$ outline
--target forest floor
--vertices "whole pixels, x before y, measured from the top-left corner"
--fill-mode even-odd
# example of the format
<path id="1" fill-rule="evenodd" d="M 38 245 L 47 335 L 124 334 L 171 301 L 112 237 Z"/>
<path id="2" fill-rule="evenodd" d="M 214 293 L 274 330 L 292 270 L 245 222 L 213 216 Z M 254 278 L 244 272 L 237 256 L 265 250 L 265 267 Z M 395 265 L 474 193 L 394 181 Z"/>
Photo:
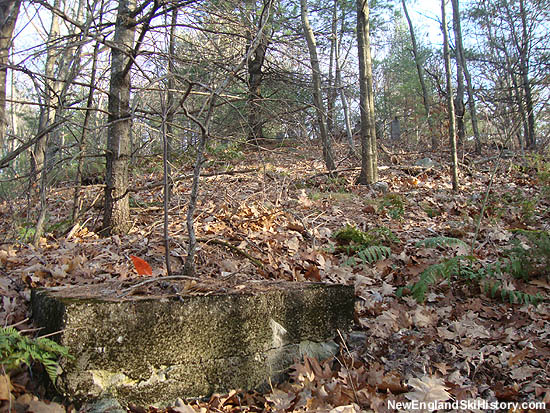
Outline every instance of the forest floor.
<path id="1" fill-rule="evenodd" d="M 391 158 L 380 152 L 380 180 L 388 184 L 374 189 L 355 184 L 359 161 L 346 157 L 346 147 L 336 147 L 339 172 L 337 178 L 326 175 L 317 149 L 287 146 L 261 151 L 251 150 L 244 153 L 234 146 L 207 155 L 195 223 L 199 246 L 196 257 L 197 277 L 245 282 L 251 279 L 277 279 L 353 284 L 356 290 L 356 332 L 337 357 L 320 363 L 310 358 L 295 366 L 289 380 L 263 395 L 236 391 L 201 402 L 183 401 L 169 410 L 132 406 L 131 412 L 254 411 L 382 412 L 398 410 L 396 402 L 453 400 L 471 404 L 440 406 L 439 411 L 545 411 L 540 402 L 550 407 L 550 162 L 537 154 L 499 158 L 497 153 L 461 158 L 460 191 L 452 192 L 446 154 L 406 152 L 390 148 Z M 0 224 L 4 239 L 0 247 L 0 323 L 32 331 L 28 305 L 31 287 L 98 283 L 107 280 L 140 278 L 129 256 L 137 256 L 151 264 L 153 277 L 165 276 L 162 197 L 160 159 L 144 159 L 133 177 L 131 199 L 133 227 L 128 235 L 100 238 L 96 232 L 101 223 L 102 185 L 88 186 L 82 189 L 84 212 L 79 228 L 69 226 L 74 188 L 68 183 L 49 190 L 48 232 L 36 249 L 30 243 L 36 207 L 25 200 L 0 202 Z M 187 245 L 186 215 L 191 183 L 192 161 L 179 170 L 169 212 L 172 273 L 182 274 Z M 35 404 L 35 412 L 78 411 L 67 400 L 61 411 L 43 403 L 44 389 L 25 368 L 0 383 L 0 412 L 8 412 L 7 393 Z M 431 167 L 413 166 L 419 159 L 429 157 L 436 163 Z M 528 403 L 512 407 L 493 403 Z M 529 303 L 541 297 L 537 306 Z"/>

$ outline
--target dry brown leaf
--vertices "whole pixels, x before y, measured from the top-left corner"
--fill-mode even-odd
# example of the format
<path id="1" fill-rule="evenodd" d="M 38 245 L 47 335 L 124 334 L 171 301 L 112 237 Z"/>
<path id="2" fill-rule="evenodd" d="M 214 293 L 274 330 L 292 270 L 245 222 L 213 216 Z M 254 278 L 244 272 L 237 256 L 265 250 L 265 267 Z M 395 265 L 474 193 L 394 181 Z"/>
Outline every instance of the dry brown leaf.
<path id="1" fill-rule="evenodd" d="M 179 413 L 196 413 L 197 411 L 187 404 L 182 405 L 184 406 L 172 407 L 172 411 Z"/>
<path id="2" fill-rule="evenodd" d="M 403 377 L 396 371 L 391 371 L 384 375 L 381 381 L 378 385 L 378 389 L 384 391 L 389 391 L 394 394 L 406 392 L 408 388 L 402 384 Z"/>
<path id="3" fill-rule="evenodd" d="M 537 279 L 529 281 L 530 284 L 550 290 L 550 284 L 548 281 L 540 279 Z"/>
<path id="4" fill-rule="evenodd" d="M 527 366 L 523 366 L 512 370 L 511 373 L 511 377 L 515 380 L 524 380 L 533 376 L 539 369 Z"/>
<path id="5" fill-rule="evenodd" d="M 384 371 L 382 366 L 378 363 L 373 363 L 370 368 L 368 372 L 367 380 L 368 384 L 376 388 L 382 383 L 384 376 Z"/>
<path id="6" fill-rule="evenodd" d="M 434 314 L 427 310 L 425 306 L 418 306 L 415 311 L 413 317 L 413 322 L 417 327 L 422 328 L 427 327 L 435 323 L 435 318 Z"/>
<path id="7" fill-rule="evenodd" d="M 517 401 L 519 393 L 519 385 L 509 386 L 505 386 L 501 383 L 497 383 L 499 384 L 494 388 L 496 399 L 507 401 Z"/>
<path id="8" fill-rule="evenodd" d="M 12 397 L 11 392 L 13 389 L 9 376 L 4 374 L 5 375 L 0 375 L 0 400 L 9 401 Z"/>
<path id="9" fill-rule="evenodd" d="M 64 407 L 60 404 L 53 402 L 47 403 L 40 400 L 37 400 L 33 398 L 33 399 L 20 404 L 21 407 L 26 406 L 24 411 L 28 413 L 65 413 L 66 411 Z M 19 398 L 16 403 L 19 402 Z"/>
<path id="10" fill-rule="evenodd" d="M 196 413 L 196 411 L 191 405 L 187 404 L 180 399 L 179 399 L 177 400 L 176 401 L 175 406 L 170 409 L 174 411 L 174 412 L 181 413 Z"/>
<path id="11" fill-rule="evenodd" d="M 535 388 L 535 396 L 537 397 L 541 397 L 539 396 L 544 395 L 543 399 L 542 401 L 548 405 L 550 404 L 550 388 L 536 387 Z"/>
<path id="12" fill-rule="evenodd" d="M 449 366 L 445 363 L 434 363 L 434 366 L 439 370 L 442 375 L 446 376 L 448 372 Z"/>
<path id="13" fill-rule="evenodd" d="M 525 349 L 512 355 L 512 356 L 508 358 L 508 365 L 511 367 L 516 366 L 514 365 L 518 364 L 524 360 L 526 356 L 530 353 L 530 349 L 526 348 Z"/>
<path id="14" fill-rule="evenodd" d="M 301 189 L 300 195 L 299 195 L 298 199 L 298 203 L 304 207 L 310 207 L 314 204 L 313 203 L 309 198 L 304 189 Z"/>
<path id="15" fill-rule="evenodd" d="M 393 294 L 396 289 L 395 287 L 390 284 L 383 282 L 382 287 L 380 290 L 381 295 L 385 296 L 389 296 Z"/>
<path id="16" fill-rule="evenodd" d="M 340 406 L 336 407 L 330 410 L 329 413 L 357 413 L 361 412 L 361 410 L 359 406 L 355 404 L 350 404 L 352 405 Z"/>
<path id="17" fill-rule="evenodd" d="M 292 404 L 296 397 L 294 393 L 290 392 L 286 392 L 278 389 L 274 389 L 270 394 L 265 397 L 267 401 L 273 404 L 273 409 L 276 411 L 283 411 L 291 407 Z"/>
<path id="18" fill-rule="evenodd" d="M 421 378 L 415 378 L 409 379 L 407 384 L 415 390 L 412 392 L 405 393 L 405 397 L 410 400 L 415 400 L 426 403 L 449 400 L 452 396 L 447 392 L 448 388 L 444 386 L 444 381 L 439 378 L 431 376 L 425 376 Z"/>
<path id="19" fill-rule="evenodd" d="M 297 235 L 286 241 L 285 244 L 288 249 L 289 253 L 293 254 L 297 252 L 300 244 Z"/>
<path id="20" fill-rule="evenodd" d="M 300 363 L 297 363 L 293 366 L 294 370 L 290 375 L 295 378 L 296 381 L 300 383 L 305 383 L 306 385 L 314 381 L 315 377 L 314 373 L 311 369 L 309 365 L 304 364 Z"/>

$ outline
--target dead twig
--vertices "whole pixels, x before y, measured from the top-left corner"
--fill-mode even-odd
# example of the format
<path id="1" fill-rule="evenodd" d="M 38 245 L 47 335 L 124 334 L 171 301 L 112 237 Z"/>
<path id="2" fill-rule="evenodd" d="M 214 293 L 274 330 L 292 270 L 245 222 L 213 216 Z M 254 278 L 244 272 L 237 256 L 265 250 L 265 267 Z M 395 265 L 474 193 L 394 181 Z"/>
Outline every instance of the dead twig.
<path id="1" fill-rule="evenodd" d="M 198 242 L 209 243 L 224 246 L 241 255 L 248 259 L 258 268 L 263 269 L 264 267 L 264 263 L 257 259 L 253 257 L 245 251 L 242 250 L 237 247 L 229 242 L 218 239 L 198 238 L 197 239 Z"/>
<path id="2" fill-rule="evenodd" d="M 161 281 L 186 279 L 187 280 L 199 281 L 201 279 L 197 277 L 187 276 L 182 275 L 180 276 L 167 276 L 161 277 L 151 278 L 129 287 L 124 289 L 119 293 L 118 298 L 124 297 L 134 290 L 145 285 Z"/>
<path id="3" fill-rule="evenodd" d="M 238 170 L 230 171 L 226 171 L 200 174 L 202 178 L 207 177 L 214 177 L 224 175 L 234 175 L 255 172 L 259 169 L 254 168 L 250 169 Z M 134 187 L 129 190 L 129 192 L 136 192 L 142 190 L 154 189 L 163 186 L 163 182 L 154 182 L 141 187 Z M 178 176 L 173 179 L 173 183 L 177 183 L 183 180 L 193 178 L 193 174 L 186 174 Z"/>

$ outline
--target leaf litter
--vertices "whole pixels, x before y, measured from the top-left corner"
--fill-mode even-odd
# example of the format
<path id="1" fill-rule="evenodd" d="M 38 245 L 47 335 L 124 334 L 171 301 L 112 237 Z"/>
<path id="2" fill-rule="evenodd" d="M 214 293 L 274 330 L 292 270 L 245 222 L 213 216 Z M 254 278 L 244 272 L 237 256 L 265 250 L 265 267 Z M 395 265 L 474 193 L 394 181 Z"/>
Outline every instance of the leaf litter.
<path id="1" fill-rule="evenodd" d="M 353 183 L 356 171 L 341 172 L 336 179 L 323 174 L 323 166 L 310 150 L 299 156 L 283 148 L 260 155 L 252 151 L 243 166 L 232 160 L 232 169 L 249 168 L 247 173 L 220 176 L 207 169 L 210 176 L 203 178 L 195 222 L 199 246 L 197 253 L 197 280 L 184 280 L 180 286 L 186 293 L 207 294 L 215 291 L 220 280 L 234 279 L 234 287 L 264 280 L 328 282 L 356 285 L 356 330 L 342 342 L 339 356 L 322 362 L 307 357 L 294 365 L 287 381 L 274 386 L 266 395 L 236 390 L 204 401 L 179 400 L 174 407 L 164 409 L 130 406 L 130 412 L 205 412 L 268 411 L 275 412 L 310 411 L 327 412 L 392 411 L 389 402 L 470 400 L 550 402 L 550 361 L 549 272 L 528 281 L 517 279 L 503 279 L 507 287 L 546 297 L 538 306 L 512 305 L 488 297 L 472 284 L 455 280 L 435 283 L 422 305 L 407 296 L 397 298 L 396 289 L 416 280 L 431 265 L 439 262 L 449 251 L 415 246 L 417 242 L 433 236 L 457 237 L 471 246 L 491 170 L 470 170 L 462 176 L 463 188 L 459 194 L 452 194 L 447 170 L 435 167 L 427 171 L 394 166 L 381 169 L 381 176 L 393 198 Z M 161 189 L 152 185 L 162 177 L 150 172 L 134 178 L 132 217 L 134 226 L 128 235 L 102 238 L 97 234 L 102 214 L 98 208 L 89 208 L 71 232 L 48 231 L 35 249 L 21 237 L 26 218 L 35 212 L 25 204 L 0 203 L 0 212 L 5 240 L 0 247 L 0 322 L 25 330 L 32 330 L 27 306 L 31 287 L 93 286 L 108 283 L 119 294 L 159 294 L 159 280 L 166 276 L 162 230 Z M 473 251 L 479 262 L 494 262 L 513 236 L 512 228 L 547 229 L 550 202 L 535 177 L 516 168 L 498 173 Z M 348 222 L 362 230 L 386 227 L 402 242 L 392 246 L 392 256 L 374 264 L 347 265 L 343 254 L 338 253 L 333 235 Z M 185 214 L 191 182 L 187 180 L 176 184 L 169 211 L 172 272 L 181 275 L 186 254 Z M 46 391 L 25 370 L 2 380 L 0 411 L 7 411 L 7 394 L 17 399 L 33 393 L 44 400 Z M 63 222 L 70 214 L 72 191 L 61 186 L 51 189 L 49 198 L 67 201 L 50 204 L 50 222 Z M 99 187 L 83 188 L 83 199 L 89 203 L 101 196 Z M 415 156 L 404 153 L 399 155 L 399 163 L 412 166 Z M 536 197 L 541 201 L 533 208 L 524 201 Z M 63 410 L 70 412 L 78 411 L 66 400 Z M 510 202 L 510 192 L 518 195 L 518 202 Z M 467 252 L 454 249 L 454 254 Z"/>

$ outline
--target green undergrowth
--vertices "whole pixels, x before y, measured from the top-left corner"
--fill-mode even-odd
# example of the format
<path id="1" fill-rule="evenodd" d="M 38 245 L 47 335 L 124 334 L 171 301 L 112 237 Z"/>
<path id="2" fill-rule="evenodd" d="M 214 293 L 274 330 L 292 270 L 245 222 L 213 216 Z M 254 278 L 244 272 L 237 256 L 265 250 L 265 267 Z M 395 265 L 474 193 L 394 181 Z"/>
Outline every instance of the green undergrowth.
<path id="1" fill-rule="evenodd" d="M 377 261 L 391 257 L 391 246 L 400 243 L 399 239 L 389 228 L 383 227 L 378 227 L 372 228 L 364 232 L 353 225 L 347 224 L 341 229 L 335 233 L 334 238 L 337 243 L 336 252 L 345 253 L 348 257 L 344 264 L 354 266 L 360 263 L 364 263 L 371 264 Z"/>
<path id="2" fill-rule="evenodd" d="M 36 229 L 36 222 L 28 221 L 15 221 L 14 226 L 16 233 L 16 241 L 23 243 L 29 243 L 33 240 Z M 50 233 L 55 236 L 59 236 L 67 232 L 73 225 L 70 219 L 64 219 L 57 222 L 50 223 L 50 217 L 46 215 L 45 229 L 45 233 Z"/>
<path id="3" fill-rule="evenodd" d="M 402 218 L 404 214 L 406 201 L 401 194 L 394 193 L 388 193 L 383 196 L 378 202 L 379 206 L 378 210 L 386 212 L 389 217 L 397 220 Z"/>
<path id="4" fill-rule="evenodd" d="M 346 224 L 344 227 L 335 233 L 334 238 L 337 241 L 339 250 L 348 253 L 353 253 L 370 246 L 381 245 L 389 247 L 392 245 L 401 243 L 399 239 L 388 227 L 376 227 L 363 231 L 352 225 Z"/>
<path id="5" fill-rule="evenodd" d="M 529 230 L 517 229 L 512 231 L 515 236 L 512 242 L 512 246 L 508 252 L 509 260 L 515 264 L 511 269 L 511 273 L 514 277 L 526 280 L 546 275 L 550 279 L 550 236 L 547 231 L 537 230 Z"/>
<path id="6" fill-rule="evenodd" d="M 235 161 L 243 160 L 245 155 L 243 151 L 244 141 L 228 141 L 223 143 L 211 144 L 207 144 L 206 152 L 213 158 L 210 163 L 214 164 L 214 163 L 222 161 L 224 162 Z"/>
<path id="7" fill-rule="evenodd" d="M 548 271 L 550 260 L 550 237 L 546 231 L 521 231 L 517 230 L 518 237 L 513 242 L 511 248 L 505 250 L 502 257 L 494 263 L 484 263 L 472 255 L 460 254 L 445 258 L 439 262 L 426 268 L 420 275 L 419 280 L 406 286 L 399 288 L 397 292 L 398 297 L 408 293 L 419 302 L 424 302 L 429 289 L 445 279 L 451 285 L 455 282 L 460 281 L 479 286 L 480 290 L 492 298 L 497 298 L 512 304 L 537 304 L 545 298 L 541 294 L 534 295 L 509 288 L 504 281 L 507 276 L 528 280 L 536 276 L 549 276 Z M 450 237 L 431 237 L 416 243 L 416 247 L 441 248 L 456 246 L 469 247 L 462 240 Z"/>
<path id="8" fill-rule="evenodd" d="M 30 367 L 34 362 L 42 365 L 54 385 L 58 372 L 59 366 L 56 360 L 60 357 L 64 357 L 71 358 L 67 348 L 47 338 L 42 337 L 36 338 L 32 338 L 22 335 L 13 327 L 0 328 L 0 363 L 4 371 L 7 373 L 18 368 L 23 364 Z"/>

